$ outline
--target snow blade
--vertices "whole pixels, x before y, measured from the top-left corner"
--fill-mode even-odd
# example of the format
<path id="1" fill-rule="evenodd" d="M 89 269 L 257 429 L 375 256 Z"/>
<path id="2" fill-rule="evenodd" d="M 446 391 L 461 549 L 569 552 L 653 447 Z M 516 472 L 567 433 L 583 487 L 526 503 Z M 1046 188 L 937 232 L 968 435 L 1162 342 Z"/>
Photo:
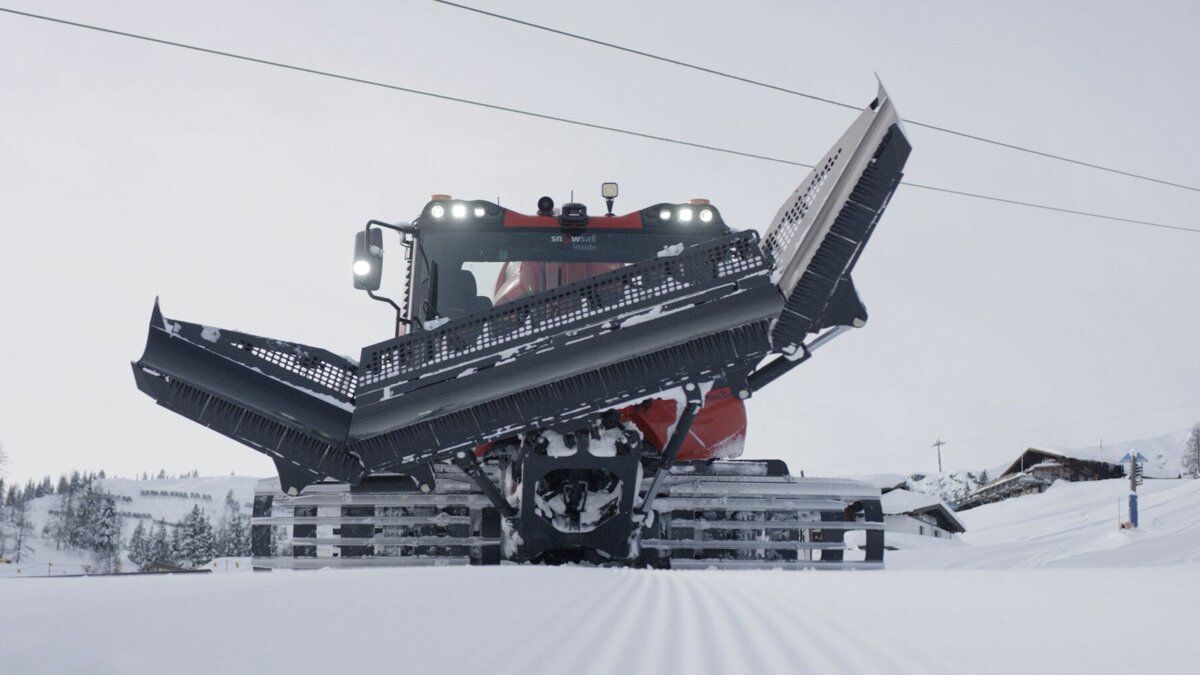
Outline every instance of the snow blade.
<path id="1" fill-rule="evenodd" d="M 628 401 L 693 382 L 734 379 L 771 352 L 767 325 L 782 309 L 782 298 L 769 280 L 769 266 L 754 231 L 746 231 L 695 245 L 672 257 L 655 258 L 453 320 L 433 330 L 418 332 L 363 349 L 348 449 L 370 470 L 402 471 L 418 463 L 448 459 L 457 450 L 525 431 L 584 418 Z"/>
<path id="2" fill-rule="evenodd" d="M 357 367 L 348 360 L 320 349 L 164 318 L 156 300 L 150 323 L 145 353 L 132 367 L 138 388 L 156 400 L 160 405 L 231 437 L 275 459 L 282 478 L 289 478 L 284 488 L 298 487 L 326 476 L 357 483 L 364 472 L 355 458 L 339 448 L 345 439 L 350 423 Z"/>
<path id="3" fill-rule="evenodd" d="M 891 100 L 881 85 L 876 100 L 863 112 L 779 210 L 764 238 L 764 249 L 775 261 L 779 288 L 788 301 L 771 335 L 777 345 L 800 344 L 807 334 L 836 325 L 861 326 L 867 316 L 852 286 L 849 275 L 901 178 L 903 168 L 911 149 Z"/>

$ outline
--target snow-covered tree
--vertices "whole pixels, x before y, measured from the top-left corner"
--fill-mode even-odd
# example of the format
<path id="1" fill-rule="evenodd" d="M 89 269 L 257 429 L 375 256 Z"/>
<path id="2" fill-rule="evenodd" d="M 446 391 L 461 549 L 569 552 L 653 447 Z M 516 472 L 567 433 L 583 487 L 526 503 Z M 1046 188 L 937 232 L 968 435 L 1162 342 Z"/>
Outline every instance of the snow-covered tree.
<path id="1" fill-rule="evenodd" d="M 1200 478 L 1200 424 L 1197 424 L 1192 427 L 1191 433 L 1186 443 L 1182 461 L 1182 466 L 1184 475 L 1194 478 Z"/>
<path id="2" fill-rule="evenodd" d="M 140 569 L 144 569 L 149 558 L 149 550 L 150 540 L 146 533 L 144 524 L 140 519 L 129 539 L 127 547 L 129 560 L 136 565 Z"/>
<path id="3" fill-rule="evenodd" d="M 179 535 L 175 550 L 180 563 L 192 567 L 197 567 L 211 561 L 215 556 L 215 539 L 212 526 L 203 510 L 197 504 L 180 523 L 176 530 Z"/>
<path id="4" fill-rule="evenodd" d="M 68 485 L 66 489 L 58 495 L 56 512 L 51 514 L 51 518 L 47 525 L 47 535 L 55 541 L 56 549 L 60 549 L 64 545 L 74 545 L 78 541 L 76 513 L 76 494 Z"/>
<path id="5" fill-rule="evenodd" d="M 117 509 L 116 502 L 112 495 L 101 492 L 96 512 L 91 523 L 90 546 L 97 569 L 105 573 L 119 572 L 122 519 Z"/>
<path id="6" fill-rule="evenodd" d="M 236 557 L 249 555 L 250 544 L 248 523 L 231 489 L 226 496 L 224 504 L 224 511 L 216 529 L 216 556 L 221 557 Z"/>
<path id="7" fill-rule="evenodd" d="M 14 562 L 20 563 L 23 555 L 35 553 L 31 543 L 34 528 L 28 512 L 29 500 L 21 498 L 6 506 L 6 520 L 10 527 L 9 535 L 12 545 L 12 549 L 10 553 L 14 558 Z"/>
<path id="8" fill-rule="evenodd" d="M 145 568 L 171 568 L 177 565 L 172 544 L 172 536 L 168 534 L 165 523 L 160 523 L 149 544 L 149 557 L 145 564 Z"/>

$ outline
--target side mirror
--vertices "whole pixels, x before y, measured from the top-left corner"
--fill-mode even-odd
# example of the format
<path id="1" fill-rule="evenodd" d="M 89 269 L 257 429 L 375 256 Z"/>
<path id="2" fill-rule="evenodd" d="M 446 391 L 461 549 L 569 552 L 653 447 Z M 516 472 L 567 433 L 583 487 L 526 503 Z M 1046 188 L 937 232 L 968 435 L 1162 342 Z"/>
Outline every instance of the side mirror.
<path id="1" fill-rule="evenodd" d="M 374 227 L 356 233 L 353 269 L 354 287 L 359 290 L 375 291 L 380 288 L 382 273 L 383 241 L 383 231 Z"/>

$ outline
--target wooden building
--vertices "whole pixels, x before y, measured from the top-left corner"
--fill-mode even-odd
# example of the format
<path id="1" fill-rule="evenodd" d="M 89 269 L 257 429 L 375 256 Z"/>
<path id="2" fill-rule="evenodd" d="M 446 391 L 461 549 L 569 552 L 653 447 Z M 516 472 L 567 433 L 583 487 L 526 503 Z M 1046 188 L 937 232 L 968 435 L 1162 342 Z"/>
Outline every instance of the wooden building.
<path id="1" fill-rule="evenodd" d="M 1123 465 L 1081 456 L 1075 456 L 1069 451 L 1030 447 L 1025 450 L 994 480 L 979 488 L 956 505 L 959 511 L 1025 494 L 1044 492 L 1055 480 L 1079 481 L 1092 481 L 1124 477 Z"/>

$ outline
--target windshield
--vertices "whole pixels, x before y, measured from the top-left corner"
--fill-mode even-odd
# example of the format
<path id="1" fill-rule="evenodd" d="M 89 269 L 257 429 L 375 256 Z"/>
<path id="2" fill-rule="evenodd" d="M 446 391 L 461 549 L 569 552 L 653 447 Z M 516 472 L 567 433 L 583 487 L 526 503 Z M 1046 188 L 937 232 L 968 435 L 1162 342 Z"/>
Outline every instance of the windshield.
<path id="1" fill-rule="evenodd" d="M 651 257 L 664 246 L 680 243 L 679 235 L 616 235 L 609 233 L 564 234 L 556 230 L 552 232 L 467 232 L 428 231 L 420 234 L 415 262 L 412 310 L 424 319 L 428 302 L 435 299 L 437 315 L 455 317 L 487 310 L 491 307 L 617 269 Z M 436 298 L 430 298 L 429 272 L 437 268 Z"/>
<path id="2" fill-rule="evenodd" d="M 457 269 L 439 266 L 437 309 L 440 315 L 452 317 L 485 310 L 539 292 L 549 290 L 623 267 L 626 263 L 612 262 L 462 261 Z"/>

